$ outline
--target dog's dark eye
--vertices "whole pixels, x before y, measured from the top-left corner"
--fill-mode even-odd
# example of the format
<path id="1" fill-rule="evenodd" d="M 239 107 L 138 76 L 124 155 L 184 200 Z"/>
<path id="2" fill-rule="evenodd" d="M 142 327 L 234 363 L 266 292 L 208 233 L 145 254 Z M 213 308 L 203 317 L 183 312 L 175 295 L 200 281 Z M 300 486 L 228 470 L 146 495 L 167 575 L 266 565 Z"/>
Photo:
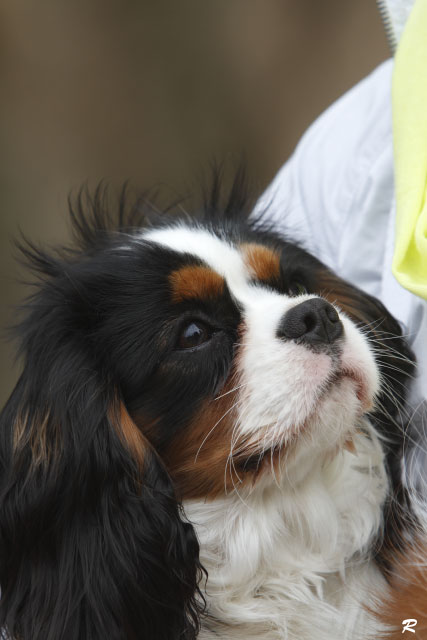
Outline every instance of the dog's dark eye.
<path id="1" fill-rule="evenodd" d="M 191 321 L 184 327 L 179 336 L 177 346 L 180 349 L 189 349 L 197 347 L 206 342 L 209 341 L 212 335 L 212 329 L 204 323 L 200 321 Z"/>
<path id="2" fill-rule="evenodd" d="M 292 297 L 293 296 L 303 295 L 308 293 L 307 289 L 304 284 L 303 284 L 299 281 L 294 281 L 290 283 L 289 289 L 289 293 Z"/>

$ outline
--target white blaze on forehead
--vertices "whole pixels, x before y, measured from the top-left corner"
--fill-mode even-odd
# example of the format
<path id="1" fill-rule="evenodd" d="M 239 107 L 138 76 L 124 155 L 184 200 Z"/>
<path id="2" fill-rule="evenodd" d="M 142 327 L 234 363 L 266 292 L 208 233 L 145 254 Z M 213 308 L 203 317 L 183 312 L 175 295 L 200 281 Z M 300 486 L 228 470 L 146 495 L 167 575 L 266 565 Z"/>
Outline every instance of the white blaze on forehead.
<path id="1" fill-rule="evenodd" d="M 348 433 L 360 412 L 360 403 L 356 394 L 361 385 L 366 396 L 372 397 L 378 388 L 378 372 L 365 338 L 340 311 L 340 316 L 344 326 L 344 338 L 342 342 L 341 364 L 348 376 L 332 385 L 336 366 L 330 354 L 310 350 L 290 340 L 282 340 L 277 334 L 277 328 L 285 314 L 292 308 L 317 296 L 310 294 L 292 297 L 252 281 L 253 273 L 243 249 L 205 229 L 188 227 L 182 225 L 146 232 L 141 235 L 141 240 L 152 242 L 181 254 L 188 254 L 197 258 L 225 279 L 231 294 L 241 307 L 245 328 L 240 340 L 240 352 L 238 363 L 241 387 L 237 407 L 236 433 L 257 438 L 267 447 L 285 444 L 310 421 L 310 433 L 317 434 L 308 442 L 319 443 L 322 435 L 325 450 L 336 447 Z"/>
<path id="2" fill-rule="evenodd" d="M 240 300 L 247 288 L 250 275 L 246 267 L 241 253 L 233 245 L 204 229 L 193 229 L 182 226 L 178 226 L 171 228 L 154 230 L 143 234 L 142 239 L 155 243 L 179 253 L 187 253 L 200 259 L 217 273 L 225 278 L 231 292 Z"/>
<path id="3" fill-rule="evenodd" d="M 277 318 L 288 308 L 295 306 L 296 302 L 288 297 L 268 288 L 253 284 L 253 275 L 245 260 L 245 256 L 241 253 L 240 249 L 224 239 L 207 230 L 199 228 L 189 228 L 183 225 L 151 231 L 142 235 L 142 239 L 149 241 L 183 254 L 189 254 L 198 258 L 226 280 L 230 293 L 243 308 L 243 314 L 247 314 L 249 310 L 254 308 L 264 316 L 266 306 L 276 305 Z"/>

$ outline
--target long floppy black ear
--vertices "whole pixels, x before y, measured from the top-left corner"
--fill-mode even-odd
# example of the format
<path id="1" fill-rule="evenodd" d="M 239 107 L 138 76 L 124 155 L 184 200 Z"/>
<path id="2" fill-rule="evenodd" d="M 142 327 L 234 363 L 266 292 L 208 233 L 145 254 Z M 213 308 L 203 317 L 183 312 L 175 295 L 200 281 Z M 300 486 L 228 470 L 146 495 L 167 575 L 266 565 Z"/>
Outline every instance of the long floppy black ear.
<path id="1" fill-rule="evenodd" d="M 50 276 L 29 304 L 29 312 L 21 327 L 24 370 L 0 418 L 0 626 L 15 640 L 133 640 L 145 638 L 160 640 L 192 639 L 197 635 L 199 608 L 198 582 L 200 575 L 197 540 L 192 526 L 183 519 L 170 479 L 159 458 L 126 412 L 115 382 L 91 350 L 89 329 L 81 324 L 82 310 L 75 307 L 66 287 L 74 287 L 53 263 L 43 265 L 39 255 L 39 267 Z"/>

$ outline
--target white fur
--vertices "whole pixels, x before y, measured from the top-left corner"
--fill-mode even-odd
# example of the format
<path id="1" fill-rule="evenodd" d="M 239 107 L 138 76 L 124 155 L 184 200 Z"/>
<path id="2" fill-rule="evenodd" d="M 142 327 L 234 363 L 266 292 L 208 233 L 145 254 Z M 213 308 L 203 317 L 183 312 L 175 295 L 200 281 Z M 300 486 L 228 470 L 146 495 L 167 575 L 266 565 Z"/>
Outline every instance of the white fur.
<path id="1" fill-rule="evenodd" d="M 253 283 L 239 248 L 203 229 L 193 229 L 180 226 L 145 233 L 141 239 L 197 256 L 226 279 L 229 289 L 241 308 L 245 329 L 238 360 L 240 389 L 237 401 L 237 417 L 230 445 L 230 452 L 242 435 L 248 436 L 259 453 L 273 446 L 285 445 L 278 467 L 264 473 L 252 487 L 236 484 L 233 491 L 216 500 L 187 502 L 185 511 L 195 526 L 201 543 L 201 560 L 209 575 L 206 587 L 208 611 L 200 636 L 201 640 L 325 640 L 376 639 L 381 629 L 362 605 L 373 605 L 372 594 L 387 590 L 383 579 L 370 558 L 369 548 L 381 528 L 382 507 L 388 489 L 381 446 L 368 420 L 363 416 L 379 388 L 378 372 L 367 342 L 351 321 L 340 312 L 344 330 L 341 354 L 316 352 L 294 342 L 282 340 L 275 335 L 280 321 L 289 309 L 315 296 L 290 297 Z M 355 454 L 341 448 L 350 436 L 357 447 Z M 336 378 L 339 369 L 347 374 Z"/>
<path id="2" fill-rule="evenodd" d="M 232 293 L 238 292 L 241 296 L 247 289 L 247 279 L 248 275 L 240 252 L 228 242 L 204 229 L 190 229 L 181 224 L 174 227 L 146 232 L 142 235 L 142 239 L 158 243 L 180 253 L 188 253 L 201 259 L 215 271 L 226 278 Z"/>
<path id="3" fill-rule="evenodd" d="M 201 544 L 201 560 L 209 575 L 206 590 L 209 614 L 200 636 L 201 640 L 210 640 L 219 636 L 224 640 L 269 639 L 334 640 L 376 638 L 380 628 L 363 609 L 362 603 L 373 604 L 372 593 L 380 593 L 385 587 L 383 579 L 370 562 L 367 550 L 381 523 L 381 508 L 387 489 L 381 447 L 372 433 L 372 442 L 364 436 L 357 436 L 357 457 L 345 451 L 328 461 L 325 456 L 312 457 L 310 471 L 302 480 L 291 482 L 284 471 L 280 484 L 262 483 L 253 490 L 243 490 L 211 502 L 195 501 L 185 504 L 186 514 L 195 525 Z"/>

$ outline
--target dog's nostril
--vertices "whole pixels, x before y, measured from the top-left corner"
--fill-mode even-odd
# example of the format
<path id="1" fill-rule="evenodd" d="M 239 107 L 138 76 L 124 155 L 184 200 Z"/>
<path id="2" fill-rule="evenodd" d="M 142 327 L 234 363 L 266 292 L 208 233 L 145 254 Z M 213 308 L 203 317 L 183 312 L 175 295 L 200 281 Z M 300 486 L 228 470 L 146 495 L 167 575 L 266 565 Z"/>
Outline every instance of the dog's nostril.
<path id="1" fill-rule="evenodd" d="M 311 331 L 315 328 L 316 324 L 316 317 L 313 312 L 309 312 L 304 316 L 303 320 L 305 327 L 307 331 Z"/>
<path id="2" fill-rule="evenodd" d="M 339 316 L 337 312 L 333 306 L 328 303 L 327 302 L 328 305 L 325 309 L 326 314 L 329 320 L 334 323 L 339 322 L 340 322 Z"/>
<path id="3" fill-rule="evenodd" d="M 324 344 L 331 343 L 338 339 L 343 333 L 343 327 L 338 314 L 334 307 L 324 299 L 318 298 L 313 298 L 297 305 L 288 311 L 283 317 L 279 325 L 277 332 L 277 337 L 287 340 L 294 340 L 298 339 L 305 344 Z"/>

